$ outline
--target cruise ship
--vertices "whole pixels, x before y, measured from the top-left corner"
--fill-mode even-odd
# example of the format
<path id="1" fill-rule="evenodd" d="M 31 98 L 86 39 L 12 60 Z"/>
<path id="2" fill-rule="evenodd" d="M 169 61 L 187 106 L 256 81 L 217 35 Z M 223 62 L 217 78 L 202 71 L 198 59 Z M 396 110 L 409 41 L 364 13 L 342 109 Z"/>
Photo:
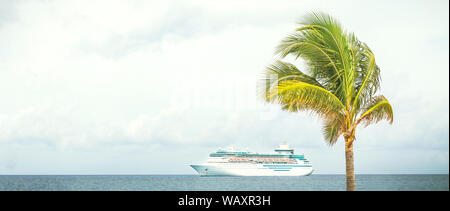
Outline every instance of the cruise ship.
<path id="1" fill-rule="evenodd" d="M 205 163 L 196 165 L 189 165 L 201 176 L 307 176 L 312 174 L 313 170 L 311 162 L 307 160 L 303 154 L 294 154 L 294 149 L 291 149 L 288 144 L 284 143 L 274 150 L 275 153 L 262 154 L 236 150 L 232 147 L 226 150 L 220 149 L 210 154 L 208 159 Z"/>

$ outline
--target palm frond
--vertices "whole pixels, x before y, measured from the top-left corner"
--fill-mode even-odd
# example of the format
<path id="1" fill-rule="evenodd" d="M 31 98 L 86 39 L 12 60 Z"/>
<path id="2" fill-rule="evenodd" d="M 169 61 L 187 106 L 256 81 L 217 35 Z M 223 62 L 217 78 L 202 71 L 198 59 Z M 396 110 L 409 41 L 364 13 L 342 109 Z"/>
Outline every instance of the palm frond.
<path id="1" fill-rule="evenodd" d="M 277 86 L 272 87 L 269 91 L 269 98 L 267 99 L 269 102 L 273 102 L 281 104 L 283 109 L 288 111 L 295 112 L 301 110 L 307 110 L 312 111 L 318 115 L 324 117 L 331 115 L 335 115 L 344 111 L 345 108 L 338 98 L 324 88 L 304 82 L 295 80 L 290 80 L 288 81 L 283 81 L 279 82 Z"/>
<path id="2" fill-rule="evenodd" d="M 308 83 L 324 88 L 315 78 L 308 75 L 302 72 L 294 65 L 290 63 L 278 60 L 273 64 L 266 68 L 266 74 L 271 74 L 276 76 L 278 82 L 290 80 L 297 80 Z"/>
<path id="3" fill-rule="evenodd" d="M 367 45 L 358 41 L 356 45 L 357 46 L 353 46 L 355 54 L 355 89 L 358 93 L 354 96 L 352 107 L 353 107 L 353 111 L 352 115 L 355 115 L 360 109 L 362 105 L 372 98 L 374 94 L 378 91 L 380 84 L 380 70 L 375 61 L 375 57 Z"/>
<path id="4" fill-rule="evenodd" d="M 290 63 L 277 60 L 274 64 L 267 67 L 265 71 L 265 77 L 261 80 L 261 84 L 258 88 L 259 93 L 263 95 L 261 96 L 266 99 L 270 97 L 268 94 L 270 89 L 275 86 L 277 86 L 279 82 L 291 80 L 301 81 L 307 83 L 324 88 L 319 82 L 312 77 L 302 72 L 294 65 Z"/>
<path id="5" fill-rule="evenodd" d="M 339 137 L 343 132 L 344 118 L 341 114 L 337 116 L 332 117 L 334 118 L 327 118 L 324 120 L 324 124 L 322 128 L 322 132 L 324 136 L 325 140 L 326 143 L 331 146 L 335 144 L 337 141 Z"/>
<path id="6" fill-rule="evenodd" d="M 378 122 L 383 119 L 386 119 L 391 125 L 393 121 L 393 110 L 391 105 L 387 99 L 384 96 L 380 95 L 381 96 L 376 96 L 371 99 L 367 104 L 363 110 L 363 114 L 362 114 L 357 122 L 358 125 L 361 122 L 366 126 L 372 123 L 374 123 Z"/>

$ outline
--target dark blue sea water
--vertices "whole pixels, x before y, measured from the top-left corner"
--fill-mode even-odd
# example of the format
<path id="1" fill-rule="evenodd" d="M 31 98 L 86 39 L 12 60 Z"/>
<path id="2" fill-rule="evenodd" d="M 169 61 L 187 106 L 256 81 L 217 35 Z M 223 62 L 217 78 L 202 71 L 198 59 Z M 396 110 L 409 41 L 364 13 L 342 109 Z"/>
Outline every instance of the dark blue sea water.
<path id="1" fill-rule="evenodd" d="M 49 191 L 62 190 L 67 191 L 72 190 L 79 191 L 83 190 L 92 191 L 132 191 L 136 190 L 141 191 L 175 191 L 179 190 L 194 191 L 198 190 L 225 191 L 341 191 L 345 191 L 345 175 L 315 175 L 300 177 L 202 177 L 195 175 L 0 175 L 0 190 L 5 191 L 27 190 L 34 191 Z M 366 191 L 370 190 L 383 191 L 449 191 L 449 175 L 356 175 L 356 180 L 357 190 Z"/>

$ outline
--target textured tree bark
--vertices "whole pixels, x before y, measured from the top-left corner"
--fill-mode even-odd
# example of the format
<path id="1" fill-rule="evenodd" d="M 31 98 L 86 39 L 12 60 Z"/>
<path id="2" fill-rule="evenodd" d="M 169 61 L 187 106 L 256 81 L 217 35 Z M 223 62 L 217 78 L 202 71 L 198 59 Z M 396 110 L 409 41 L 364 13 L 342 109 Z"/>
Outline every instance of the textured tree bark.
<path id="1" fill-rule="evenodd" d="M 353 140 L 350 138 L 346 138 L 345 143 L 345 147 L 346 167 L 346 185 L 347 191 L 355 191 L 356 189 L 354 171 L 354 165 L 353 146 Z"/>

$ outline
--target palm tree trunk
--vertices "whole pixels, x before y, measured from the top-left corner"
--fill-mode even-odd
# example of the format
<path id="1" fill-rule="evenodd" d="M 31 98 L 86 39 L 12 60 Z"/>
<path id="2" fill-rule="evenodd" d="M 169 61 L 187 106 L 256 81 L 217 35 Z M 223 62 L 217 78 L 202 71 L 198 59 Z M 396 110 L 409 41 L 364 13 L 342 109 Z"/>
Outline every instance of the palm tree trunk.
<path id="1" fill-rule="evenodd" d="M 346 167 L 346 183 L 347 191 L 355 191 L 356 189 L 354 171 L 354 165 L 353 146 L 353 142 L 352 138 L 346 138 L 345 143 L 345 147 Z"/>

